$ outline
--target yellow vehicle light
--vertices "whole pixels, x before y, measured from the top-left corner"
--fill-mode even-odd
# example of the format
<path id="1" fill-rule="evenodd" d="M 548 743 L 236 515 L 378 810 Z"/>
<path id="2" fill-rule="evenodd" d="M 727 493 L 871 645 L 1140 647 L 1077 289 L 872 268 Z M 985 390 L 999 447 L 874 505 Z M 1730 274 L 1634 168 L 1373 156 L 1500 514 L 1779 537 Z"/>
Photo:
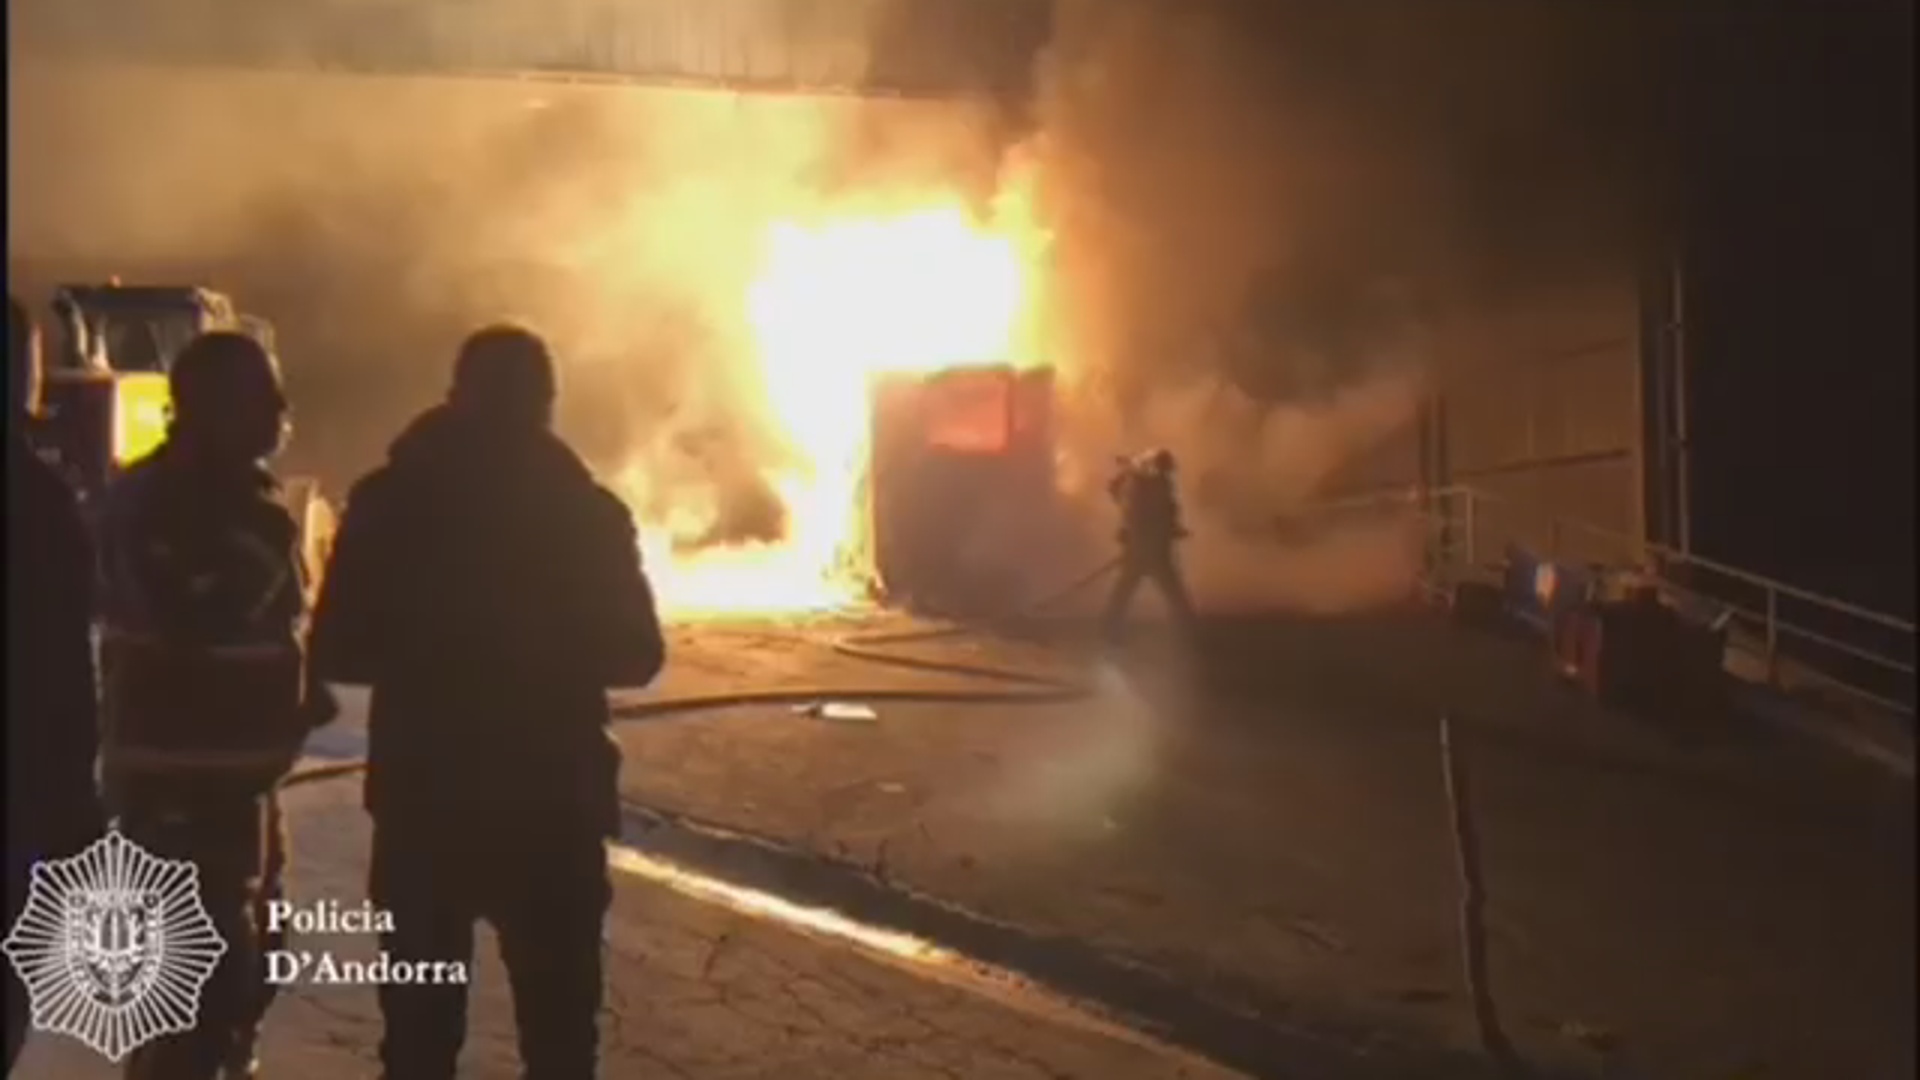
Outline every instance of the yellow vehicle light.
<path id="1" fill-rule="evenodd" d="M 113 460 L 116 466 L 125 466 L 153 452 L 164 440 L 170 416 L 170 398 L 168 382 L 164 374 L 136 373 L 117 376 L 115 390 L 113 432 Z"/>

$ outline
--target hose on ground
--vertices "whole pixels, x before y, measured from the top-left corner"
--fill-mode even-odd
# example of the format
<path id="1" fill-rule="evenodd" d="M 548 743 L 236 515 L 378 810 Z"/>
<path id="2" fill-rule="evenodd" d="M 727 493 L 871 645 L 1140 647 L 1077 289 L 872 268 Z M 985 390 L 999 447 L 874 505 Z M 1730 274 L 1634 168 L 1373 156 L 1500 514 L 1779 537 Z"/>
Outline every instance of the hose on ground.
<path id="1" fill-rule="evenodd" d="M 644 720 L 702 711 L 769 705 L 810 705 L 833 699 L 854 699 L 865 702 L 1038 705 L 1071 703 L 1091 696 L 1095 689 L 1084 681 L 994 666 L 933 659 L 903 654 L 898 649 L 982 633 L 1041 614 L 1087 589 L 1117 568 L 1118 558 L 1100 564 L 1064 586 L 1008 614 L 992 619 L 960 621 L 929 629 L 846 635 L 829 642 L 832 653 L 864 662 L 923 673 L 953 676 L 1003 684 L 1009 688 L 997 691 L 978 687 L 914 688 L 873 686 L 793 687 L 678 696 L 619 704 L 612 710 L 615 722 Z M 365 769 L 364 758 L 316 763 L 298 768 L 282 784 L 292 786 L 348 775 Z"/>
<path id="2" fill-rule="evenodd" d="M 1506 1077 L 1516 1079 L 1527 1075 L 1525 1066 L 1500 1023 L 1490 981 L 1484 914 L 1486 892 L 1481 865 L 1479 837 L 1472 814 L 1470 776 L 1465 762 L 1458 752 L 1451 717 L 1444 715 L 1440 718 L 1439 741 L 1452 836 L 1455 844 L 1460 892 L 1460 932 L 1466 983 L 1482 1049 Z"/>
<path id="3" fill-rule="evenodd" d="M 957 623 L 932 629 L 843 636 L 829 645 L 836 654 L 880 665 L 1010 684 L 1013 689 L 794 688 L 674 697 L 625 705 L 615 710 L 615 720 L 635 720 L 683 713 L 756 705 L 815 703 L 830 698 L 926 703 L 1037 704 L 1070 702 L 1090 696 L 1094 689 L 1085 683 L 1010 669 L 906 656 L 890 650 L 978 633 L 1038 613 L 1067 600 L 1116 569 L 1118 559 L 1105 562 L 1059 590 L 1001 619 Z M 1526 1065 L 1502 1027 L 1490 982 L 1484 912 L 1486 897 L 1478 832 L 1472 815 L 1470 775 L 1456 744 L 1451 716 L 1442 715 L 1439 730 L 1442 771 L 1460 887 L 1460 932 L 1466 983 L 1482 1049 L 1508 1078 L 1528 1076 Z M 364 760 L 319 763 L 298 770 L 284 782 L 288 786 L 351 774 L 365 768 Z"/>

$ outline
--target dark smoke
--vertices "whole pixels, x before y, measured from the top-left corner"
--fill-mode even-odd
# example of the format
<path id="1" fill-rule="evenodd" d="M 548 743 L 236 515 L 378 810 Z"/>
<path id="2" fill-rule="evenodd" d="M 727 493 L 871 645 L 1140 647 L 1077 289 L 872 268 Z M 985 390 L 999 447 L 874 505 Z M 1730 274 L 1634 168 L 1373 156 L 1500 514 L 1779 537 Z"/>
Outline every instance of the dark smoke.
<path id="1" fill-rule="evenodd" d="M 1112 447 L 1169 444 L 1188 462 L 1189 491 L 1206 522 L 1195 542 L 1200 574 L 1222 595 L 1340 608 L 1402 595 L 1417 564 L 1417 539 L 1403 520 L 1285 538 L 1277 524 L 1337 488 L 1366 488 L 1371 468 L 1411 477 L 1417 415 L 1452 323 L 1505 291 L 1630 267 L 1656 220 L 1645 60 L 1655 41 L 1627 5 L 1373 0 L 1367 3 L 1087 0 L 1064 5 L 1044 71 L 1040 134 L 1027 151 L 1038 161 L 1056 239 L 1057 285 L 1078 390 L 1073 418 L 1082 480 L 1098 479 Z"/>
<path id="2" fill-rule="evenodd" d="M 78 33 L 268 42 L 296 64 L 320 48 L 378 49 L 366 8 L 318 6 L 294 22 L 279 5 L 208 5 L 226 13 L 198 28 L 75 2 L 10 6 L 9 274 L 31 294 L 64 279 L 190 280 L 219 286 L 278 325 L 300 416 L 291 464 L 340 485 L 377 460 L 402 422 L 442 394 L 454 348 L 472 326 L 514 317 L 549 333 L 563 358 L 563 428 L 603 470 L 643 462 L 649 484 L 634 496 L 654 518 L 687 517 L 679 542 L 696 545 L 768 538 L 783 527 L 768 474 L 785 460 L 744 386 L 741 298 L 717 299 L 713 283 L 746 281 L 757 223 L 817 200 L 883 185 L 992 187 L 992 141 L 1019 132 L 1005 89 L 1021 79 L 967 40 L 989 108 L 897 105 L 520 83 L 86 66 L 34 54 L 35 21 L 64 20 Z M 1639 60 L 1644 35 L 1619 5 L 1484 0 L 1255 3 L 1073 0 L 1060 5 L 1025 140 L 1001 175 L 1035 180 L 1054 239 L 1048 305 L 1055 357 L 1073 388 L 1068 440 L 1081 481 L 1098 478 L 1112 453 L 1164 442 L 1182 453 L 1215 565 L 1235 568 L 1225 589 L 1318 606 L 1345 606 L 1395 594 L 1412 566 L 1399 530 L 1325 534 L 1277 554 L 1267 524 L 1403 451 L 1450 317 L 1519 282 L 1586 273 L 1629 257 L 1650 220 Z M 885 23 L 872 68 L 912 74 Z M 391 7 L 388 36 L 427 32 Z"/>
<path id="3" fill-rule="evenodd" d="M 1657 40 L 1630 5 L 1538 3 L 1533 0 L 1466 0 L 1442 5 L 1399 0 L 1353 3 L 1106 0 L 1068 5 L 1047 67 L 1042 150 L 1062 195 L 1054 209 L 1068 257 L 1088 268 L 1067 277 L 1125 291 L 1126 316 L 1101 319 L 1124 353 L 1161 354 L 1199 326 L 1272 313 L 1316 345 L 1365 336 L 1369 293 L 1388 280 L 1414 288 L 1430 316 L 1531 278 L 1575 275 L 1634 256 L 1645 240 L 1653 209 L 1648 59 Z"/>

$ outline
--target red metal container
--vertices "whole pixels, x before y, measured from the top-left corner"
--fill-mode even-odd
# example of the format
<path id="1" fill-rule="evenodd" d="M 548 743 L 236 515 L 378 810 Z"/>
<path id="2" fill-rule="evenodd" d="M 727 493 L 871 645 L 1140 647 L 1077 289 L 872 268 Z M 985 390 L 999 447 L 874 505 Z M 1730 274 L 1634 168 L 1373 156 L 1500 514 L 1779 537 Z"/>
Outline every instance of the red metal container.
<path id="1" fill-rule="evenodd" d="M 1008 367 L 960 368 L 927 376 L 887 374 L 875 386 L 872 422 L 871 504 L 874 563 L 886 595 L 896 602 L 958 614 L 1006 606 L 1016 600 L 1032 556 L 1058 519 L 1054 482 L 1053 375 L 1048 369 L 1020 372 Z"/>
<path id="2" fill-rule="evenodd" d="M 1630 601 L 1588 605 L 1566 613 L 1555 627 L 1554 651 L 1563 672 L 1604 705 L 1642 715 L 1687 721 L 1710 719 L 1724 707 L 1724 641 L 1718 632 L 1686 622 L 1672 609 L 1645 597 Z"/>

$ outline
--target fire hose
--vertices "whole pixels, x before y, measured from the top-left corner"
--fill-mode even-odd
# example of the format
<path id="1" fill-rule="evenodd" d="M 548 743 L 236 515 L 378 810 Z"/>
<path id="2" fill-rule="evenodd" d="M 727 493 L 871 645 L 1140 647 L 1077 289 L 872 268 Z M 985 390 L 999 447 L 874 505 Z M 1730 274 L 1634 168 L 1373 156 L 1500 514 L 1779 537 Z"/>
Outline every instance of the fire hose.
<path id="1" fill-rule="evenodd" d="M 1084 699 L 1096 692 L 1088 683 L 998 667 L 906 656 L 892 650 L 985 632 L 1037 614 L 1076 595 L 1117 568 L 1118 558 L 1102 563 L 1064 587 L 1005 616 L 926 629 L 843 636 L 829 643 L 833 653 L 870 663 L 926 673 L 953 675 L 1010 685 L 1008 690 L 871 687 L 770 689 L 680 696 L 623 705 L 614 710 L 615 721 L 626 721 L 755 705 L 807 705 L 834 698 L 915 703 L 1001 704 L 1062 704 Z M 1525 1063 L 1502 1028 L 1489 982 L 1484 922 L 1485 888 L 1480 866 L 1479 839 L 1471 814 L 1467 770 L 1459 756 L 1450 716 L 1441 718 L 1440 743 L 1451 836 L 1455 840 L 1460 890 L 1460 935 L 1466 984 L 1483 1051 L 1506 1077 L 1528 1076 Z M 317 764 L 298 770 L 284 782 L 289 786 L 363 771 L 364 759 Z"/>
<path id="2" fill-rule="evenodd" d="M 868 663 L 916 672 L 963 677 L 1005 685 L 1008 689 L 863 686 L 829 687 L 791 687 L 685 695 L 618 704 L 611 712 L 614 722 L 629 722 L 697 712 L 766 705 L 813 706 L 830 699 L 927 704 L 1018 705 L 1066 704 L 1092 697 L 1095 689 L 1085 681 L 1029 671 L 906 655 L 896 650 L 989 632 L 1037 615 L 1073 597 L 1114 571 L 1120 562 L 1117 557 L 1100 564 L 1064 586 L 1003 616 L 975 620 L 960 620 L 934 628 L 844 635 L 827 643 L 832 653 Z M 282 784 L 292 786 L 361 772 L 367 766 L 364 757 L 300 766 Z"/>
<path id="3" fill-rule="evenodd" d="M 829 643 L 833 653 L 879 665 L 1009 684 L 1008 690 L 901 688 L 790 688 L 682 696 L 624 705 L 614 710 L 614 720 L 633 720 L 745 706 L 814 704 L 831 697 L 915 703 L 1004 704 L 1058 704 L 1081 700 L 1095 693 L 1090 685 L 1057 677 L 990 666 L 906 656 L 891 650 L 984 632 L 1039 613 L 1074 596 L 1118 568 L 1118 558 L 1103 563 L 1063 587 L 1003 617 L 925 629 L 844 636 Z M 1472 818 L 1466 766 L 1458 753 L 1451 717 L 1441 717 L 1440 744 L 1450 831 L 1455 844 L 1460 891 L 1460 939 L 1465 979 L 1482 1050 L 1506 1077 L 1528 1076 L 1527 1067 L 1501 1025 L 1489 981 L 1484 921 L 1485 887 L 1480 864 L 1479 837 Z M 286 785 L 310 782 L 361 771 L 364 759 L 315 765 L 296 771 Z"/>

